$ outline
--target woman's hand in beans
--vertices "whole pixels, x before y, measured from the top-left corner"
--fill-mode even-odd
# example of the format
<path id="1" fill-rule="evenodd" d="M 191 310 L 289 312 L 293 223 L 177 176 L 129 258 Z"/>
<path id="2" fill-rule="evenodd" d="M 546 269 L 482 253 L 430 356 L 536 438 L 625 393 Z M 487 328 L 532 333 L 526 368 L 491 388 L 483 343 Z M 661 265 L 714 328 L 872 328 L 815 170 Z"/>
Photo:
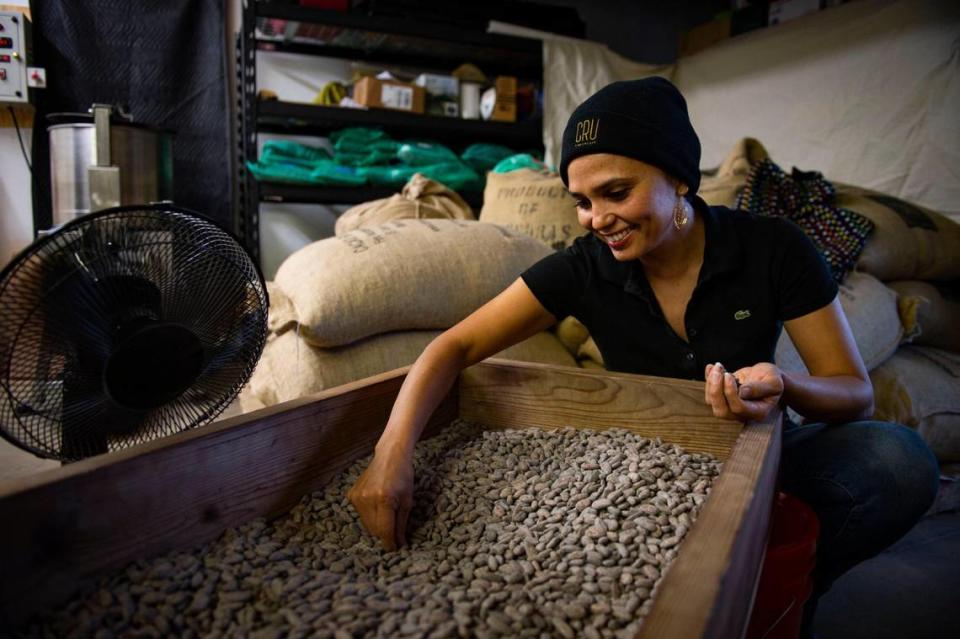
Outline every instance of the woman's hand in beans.
<path id="1" fill-rule="evenodd" d="M 393 551 L 405 544 L 405 531 L 413 500 L 414 475 L 412 461 L 401 455 L 377 454 L 349 491 L 348 498 L 358 513 L 362 524 L 369 532 L 379 539 L 386 550 Z"/>

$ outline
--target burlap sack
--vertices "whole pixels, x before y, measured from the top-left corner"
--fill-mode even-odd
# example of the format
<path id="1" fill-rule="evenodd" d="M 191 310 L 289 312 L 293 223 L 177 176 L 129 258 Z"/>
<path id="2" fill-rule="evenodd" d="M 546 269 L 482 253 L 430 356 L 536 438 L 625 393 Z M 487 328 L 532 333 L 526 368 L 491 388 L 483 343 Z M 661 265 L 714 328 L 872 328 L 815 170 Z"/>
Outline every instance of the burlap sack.
<path id="1" fill-rule="evenodd" d="M 846 316 L 861 356 L 868 371 L 878 366 L 895 352 L 905 333 L 898 312 L 897 294 L 870 274 L 853 272 L 849 275 L 840 287 L 840 302 Z M 785 329 L 776 347 L 775 363 L 786 372 L 806 373 L 807 370 Z"/>
<path id="2" fill-rule="evenodd" d="M 898 293 L 901 319 L 911 344 L 932 346 L 960 353 L 960 298 L 957 294 L 956 286 L 950 288 L 928 282 L 914 281 L 899 281 L 886 283 L 890 288 Z"/>
<path id="3" fill-rule="evenodd" d="M 416 172 L 400 192 L 388 198 L 362 203 L 347 210 L 339 216 L 335 224 L 335 235 L 341 235 L 360 228 L 379 225 L 398 219 L 454 219 L 471 220 L 475 219 L 471 208 L 458 194 L 441 183 L 430 179 Z"/>
<path id="4" fill-rule="evenodd" d="M 245 414 L 266 407 L 254 394 L 249 384 L 246 384 L 241 390 L 238 397 L 241 412 Z"/>
<path id="5" fill-rule="evenodd" d="M 559 322 L 554 329 L 554 333 L 572 356 L 577 356 L 580 347 L 590 336 L 585 326 L 578 320 L 572 316 L 568 316 Z"/>
<path id="6" fill-rule="evenodd" d="M 304 339 L 298 339 L 296 331 L 288 331 L 271 340 L 267 345 L 248 385 L 249 392 L 242 394 L 244 409 L 271 405 L 304 396 L 413 363 L 440 331 L 404 331 L 381 334 L 341 347 L 325 349 L 311 346 Z M 542 332 L 499 353 L 494 357 L 575 367 L 577 363 L 555 336 L 548 332 Z"/>
<path id="7" fill-rule="evenodd" d="M 586 341 L 581 344 L 578 350 L 578 358 L 582 365 L 588 361 L 601 367 L 605 368 L 602 356 L 597 345 L 592 337 L 589 337 Z"/>
<path id="8" fill-rule="evenodd" d="M 852 210 L 870 219 L 876 225 L 857 262 L 858 269 L 869 273 L 884 281 L 899 280 L 947 280 L 960 278 L 960 225 L 936 212 L 896 198 L 853 186 L 837 184 L 837 206 Z"/>
<path id="9" fill-rule="evenodd" d="M 527 236 L 498 225 L 459 220 L 399 220 L 375 227 L 364 228 L 310 244 L 288 257 L 277 271 L 274 282 L 292 303 L 305 338 L 315 346 L 328 347 L 344 345 L 372 335 L 401 330 L 449 328 L 498 294 L 517 278 L 522 271 L 551 252 L 550 248 Z"/>
<path id="10" fill-rule="evenodd" d="M 578 237 L 588 232 L 578 224 L 574 198 L 570 195 L 557 174 L 526 169 L 521 169 L 505 173 L 488 173 L 483 206 L 479 217 L 480 221 L 504 225 L 533 237 L 557 250 L 567 247 Z"/>
<path id="11" fill-rule="evenodd" d="M 698 195 L 708 204 L 712 206 L 724 206 L 732 208 L 745 185 L 750 172 L 754 164 L 769 157 L 767 152 L 760 142 L 752 138 L 742 138 L 733 148 L 724 160 L 715 174 L 711 175 L 706 173 L 702 176 Z"/>
<path id="12" fill-rule="evenodd" d="M 926 347 L 904 346 L 890 359 L 870 374 L 874 387 L 875 419 L 900 423 L 917 429 L 941 462 L 960 462 L 960 354 Z"/>
<path id="13" fill-rule="evenodd" d="M 272 334 L 279 334 L 296 325 L 297 318 L 296 311 L 292 303 L 280 287 L 276 285 L 273 281 L 267 281 L 266 285 L 269 301 L 268 324 L 268 331 Z"/>

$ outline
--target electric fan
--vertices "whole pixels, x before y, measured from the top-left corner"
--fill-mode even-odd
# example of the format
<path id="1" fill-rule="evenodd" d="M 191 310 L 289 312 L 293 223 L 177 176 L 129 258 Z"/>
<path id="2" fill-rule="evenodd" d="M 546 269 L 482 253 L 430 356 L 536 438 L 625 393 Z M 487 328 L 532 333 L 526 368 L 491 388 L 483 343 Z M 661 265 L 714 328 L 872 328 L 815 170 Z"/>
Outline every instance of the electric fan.
<path id="1" fill-rule="evenodd" d="M 30 245 L 0 273 L 0 436 L 39 456 L 72 461 L 192 428 L 211 421 L 231 402 L 249 378 L 261 354 L 266 336 L 268 299 L 262 275 L 244 248 L 225 231 L 196 213 L 166 204 L 108 209 L 77 218 Z"/>

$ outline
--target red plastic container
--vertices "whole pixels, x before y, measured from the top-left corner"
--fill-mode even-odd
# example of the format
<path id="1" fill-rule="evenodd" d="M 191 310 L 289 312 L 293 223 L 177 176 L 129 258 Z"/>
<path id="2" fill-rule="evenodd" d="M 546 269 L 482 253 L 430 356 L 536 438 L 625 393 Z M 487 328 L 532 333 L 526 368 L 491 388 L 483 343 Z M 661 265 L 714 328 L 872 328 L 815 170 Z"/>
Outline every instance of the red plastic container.
<path id="1" fill-rule="evenodd" d="M 812 591 L 812 572 L 815 564 L 816 543 L 819 533 L 819 522 L 815 513 L 806 503 L 791 495 L 779 492 L 774 503 L 770 537 L 765 555 L 759 584 L 753 610 L 746 634 L 746 639 L 796 639 L 799 635 L 803 608 Z"/>

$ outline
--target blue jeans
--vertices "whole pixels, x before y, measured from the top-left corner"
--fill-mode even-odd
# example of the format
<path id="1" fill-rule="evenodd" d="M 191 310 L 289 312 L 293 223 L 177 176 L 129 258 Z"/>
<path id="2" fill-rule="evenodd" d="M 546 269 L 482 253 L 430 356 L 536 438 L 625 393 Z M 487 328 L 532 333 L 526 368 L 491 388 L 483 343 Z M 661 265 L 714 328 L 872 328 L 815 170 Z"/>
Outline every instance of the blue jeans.
<path id="1" fill-rule="evenodd" d="M 939 471 L 936 459 L 926 444 L 914 430 L 896 424 L 871 421 L 861 421 L 842 424 L 818 424 L 796 425 L 788 422 L 783 434 L 783 447 L 779 477 L 782 490 L 798 497 L 811 506 L 819 517 L 821 531 L 818 542 L 813 594 L 805 612 L 812 618 L 817 598 L 827 590 L 838 577 L 857 564 L 876 555 L 907 533 L 929 508 L 936 496 L 939 484 Z"/>

